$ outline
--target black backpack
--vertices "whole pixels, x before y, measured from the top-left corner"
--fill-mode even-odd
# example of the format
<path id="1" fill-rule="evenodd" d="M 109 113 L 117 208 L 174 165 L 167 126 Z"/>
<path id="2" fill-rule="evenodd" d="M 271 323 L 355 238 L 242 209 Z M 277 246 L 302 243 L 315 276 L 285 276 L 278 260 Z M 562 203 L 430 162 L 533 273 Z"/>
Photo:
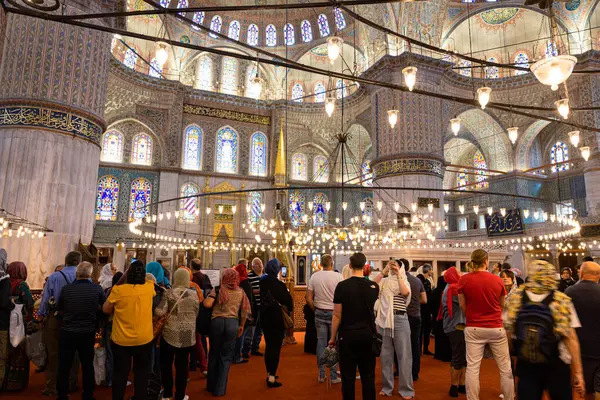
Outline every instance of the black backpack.
<path id="1" fill-rule="evenodd" d="M 531 363 L 538 364 L 547 363 L 558 358 L 558 348 L 559 338 L 554 332 L 554 321 L 552 312 L 549 306 L 554 299 L 554 291 L 549 294 L 541 303 L 532 302 L 527 295 L 525 290 L 522 294 L 522 307 L 517 316 L 515 334 L 514 347 L 519 360 Z"/>
<path id="2" fill-rule="evenodd" d="M 209 335 L 210 323 L 212 319 L 212 314 L 214 306 L 214 303 L 212 308 L 205 308 L 201 302 L 199 311 L 196 320 L 196 331 L 204 336 Z M 215 303 L 218 299 L 219 293 L 219 287 L 215 287 Z"/>

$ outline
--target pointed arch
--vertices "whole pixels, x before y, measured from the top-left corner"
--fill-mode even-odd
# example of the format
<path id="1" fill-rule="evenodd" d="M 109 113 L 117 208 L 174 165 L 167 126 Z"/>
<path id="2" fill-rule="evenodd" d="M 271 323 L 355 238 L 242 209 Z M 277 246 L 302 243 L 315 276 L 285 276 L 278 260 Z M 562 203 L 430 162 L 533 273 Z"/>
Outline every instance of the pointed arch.
<path id="1" fill-rule="evenodd" d="M 102 162 L 115 162 L 119 163 L 123 161 L 123 134 L 117 130 L 111 129 L 106 132 L 103 136 L 103 144 L 101 158 Z"/>
<path id="2" fill-rule="evenodd" d="M 201 170 L 202 166 L 203 131 L 198 125 L 192 124 L 187 127 L 184 132 L 183 165 L 183 169 L 197 170 Z"/>
<path id="3" fill-rule="evenodd" d="M 487 177 L 486 172 L 487 168 L 487 164 L 483 155 L 479 149 L 473 154 L 473 167 L 476 168 L 474 172 L 475 172 L 476 182 L 477 180 L 476 188 L 486 188 L 490 185 L 487 181 Z"/>
<path id="4" fill-rule="evenodd" d="M 190 196 L 194 196 L 200 194 L 200 188 L 196 184 L 192 183 L 185 183 L 181 188 L 180 193 L 180 197 L 187 197 L 180 200 L 179 221 L 181 223 L 185 223 L 189 224 L 194 223 L 198 223 L 199 217 L 199 197 L 188 197 Z"/>
<path id="5" fill-rule="evenodd" d="M 152 186 L 151 182 L 147 179 L 142 177 L 136 179 L 131 183 L 129 207 L 129 223 L 137 219 L 142 219 L 149 215 L 150 211 L 147 205 L 151 202 Z"/>
<path id="6" fill-rule="evenodd" d="M 325 156 L 321 155 L 316 155 L 313 160 L 313 182 L 326 183 L 329 181 L 329 164 L 328 160 Z"/>
<path id="7" fill-rule="evenodd" d="M 224 126 L 217 131 L 216 138 L 215 172 L 236 174 L 238 171 L 238 133 L 231 126 Z"/>
<path id="8" fill-rule="evenodd" d="M 106 175 L 99 178 L 97 184 L 97 191 L 96 204 L 95 219 L 105 221 L 117 221 L 119 190 L 119 180 L 115 177 L 111 175 Z"/>
<path id="9" fill-rule="evenodd" d="M 144 133 L 140 133 L 134 136 L 132 143 L 131 163 L 139 165 L 151 165 L 152 161 L 153 142 L 151 137 Z"/>
<path id="10" fill-rule="evenodd" d="M 314 218 L 313 223 L 314 226 L 321 227 L 327 225 L 327 220 L 328 214 L 326 206 L 328 200 L 327 196 L 323 193 L 319 192 L 320 193 L 316 193 L 313 199 Z"/>
<path id="11" fill-rule="evenodd" d="M 307 158 L 305 154 L 301 153 L 296 153 L 292 155 L 291 179 L 296 180 L 307 181 Z"/>

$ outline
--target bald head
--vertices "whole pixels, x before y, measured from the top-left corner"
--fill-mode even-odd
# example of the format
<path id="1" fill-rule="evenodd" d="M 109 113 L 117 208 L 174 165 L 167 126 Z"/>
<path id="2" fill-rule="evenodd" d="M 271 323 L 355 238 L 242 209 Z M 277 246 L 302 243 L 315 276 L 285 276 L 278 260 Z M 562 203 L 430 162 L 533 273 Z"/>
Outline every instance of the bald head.
<path id="1" fill-rule="evenodd" d="M 582 265 L 580 270 L 581 280 L 585 280 L 592 281 L 597 283 L 600 279 L 600 265 L 594 262 L 584 262 Z"/>

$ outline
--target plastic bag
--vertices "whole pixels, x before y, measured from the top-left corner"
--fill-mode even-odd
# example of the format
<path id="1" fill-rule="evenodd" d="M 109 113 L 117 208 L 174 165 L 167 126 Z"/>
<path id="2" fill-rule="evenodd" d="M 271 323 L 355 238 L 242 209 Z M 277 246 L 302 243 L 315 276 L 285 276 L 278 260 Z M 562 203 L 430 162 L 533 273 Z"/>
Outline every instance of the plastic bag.
<path id="1" fill-rule="evenodd" d="M 327 347 L 326 347 L 323 352 L 321 357 L 325 364 L 327 368 L 334 368 L 338 363 L 339 362 L 338 353 L 335 348 Z"/>
<path id="2" fill-rule="evenodd" d="M 23 304 L 16 304 L 10 315 L 9 330 L 10 342 L 13 347 L 18 347 L 21 342 L 25 339 L 25 327 L 23 317 Z"/>
<path id="3" fill-rule="evenodd" d="M 47 354 L 45 346 L 42 340 L 42 331 L 40 330 L 26 337 L 26 352 L 29 359 L 39 368 L 45 367 L 47 356 Z"/>
<path id="4" fill-rule="evenodd" d="M 106 358 L 106 349 L 103 347 L 95 347 L 94 362 L 93 360 L 95 382 L 98 386 L 104 383 L 106 378 L 106 372 L 105 368 Z"/>

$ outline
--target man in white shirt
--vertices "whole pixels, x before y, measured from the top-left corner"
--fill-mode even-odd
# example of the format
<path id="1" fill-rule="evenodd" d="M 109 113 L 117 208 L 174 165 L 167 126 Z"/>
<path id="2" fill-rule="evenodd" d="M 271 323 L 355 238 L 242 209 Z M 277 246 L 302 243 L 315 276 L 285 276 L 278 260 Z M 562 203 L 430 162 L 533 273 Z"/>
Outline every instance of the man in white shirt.
<path id="1" fill-rule="evenodd" d="M 321 257 L 321 263 L 322 271 L 318 271 L 310 278 L 307 291 L 306 298 L 308 304 L 315 312 L 315 324 L 317 332 L 317 363 L 319 372 L 318 383 L 324 382 L 326 378 L 324 360 L 322 360 L 322 355 L 328 344 L 328 341 L 331 335 L 331 327 L 334 307 L 333 302 L 334 293 L 338 283 L 342 280 L 342 275 L 333 269 L 333 256 L 326 254 Z M 337 375 L 337 367 L 330 368 L 330 375 L 331 383 L 338 383 L 342 381 Z"/>

